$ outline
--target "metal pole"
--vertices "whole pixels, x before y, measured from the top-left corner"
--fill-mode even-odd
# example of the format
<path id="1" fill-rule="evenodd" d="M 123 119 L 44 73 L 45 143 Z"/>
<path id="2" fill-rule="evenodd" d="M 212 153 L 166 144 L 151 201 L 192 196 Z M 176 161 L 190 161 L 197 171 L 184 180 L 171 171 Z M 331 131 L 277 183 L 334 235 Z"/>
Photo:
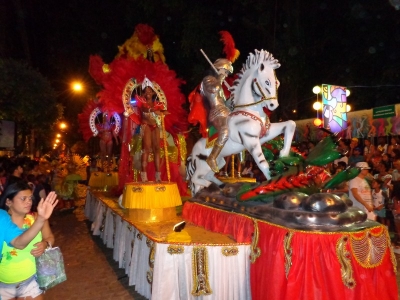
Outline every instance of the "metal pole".
<path id="1" fill-rule="evenodd" d="M 208 62 L 215 72 L 218 73 L 218 71 L 208 57 L 202 49 L 200 49 L 200 51 Z M 223 82 L 225 86 L 229 89 L 231 88 L 229 84 L 224 80 Z"/>

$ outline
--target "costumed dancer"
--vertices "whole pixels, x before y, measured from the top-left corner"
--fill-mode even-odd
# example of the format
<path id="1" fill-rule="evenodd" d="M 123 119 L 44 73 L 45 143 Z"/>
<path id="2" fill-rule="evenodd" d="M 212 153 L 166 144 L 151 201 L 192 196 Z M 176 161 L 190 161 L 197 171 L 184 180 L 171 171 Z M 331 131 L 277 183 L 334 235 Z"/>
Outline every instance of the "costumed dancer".
<path id="1" fill-rule="evenodd" d="M 103 167 L 107 166 L 107 171 L 109 172 L 111 168 L 110 167 L 112 163 L 113 138 L 114 136 L 117 146 L 118 144 L 118 138 L 117 134 L 114 129 L 115 124 L 111 120 L 111 118 L 108 111 L 104 111 L 102 115 L 102 121 L 99 125 L 99 133 L 100 141 L 99 143 L 100 147 L 101 159 Z"/>
<path id="2" fill-rule="evenodd" d="M 85 106 L 82 113 L 77 115 L 81 132 L 85 141 L 88 142 L 90 138 L 98 136 L 100 140 L 99 143 L 102 168 L 105 171 L 111 171 L 113 148 L 113 139 L 115 139 L 117 146 L 119 142 L 118 135 L 121 128 L 121 120 L 119 115 L 114 111 L 106 108 L 104 102 L 105 101 L 97 100 L 90 100 Z"/>
<path id="3" fill-rule="evenodd" d="M 147 173 L 147 165 L 149 154 L 152 151 L 154 155 L 155 177 L 157 182 L 161 182 L 160 159 L 160 133 L 162 133 L 162 119 L 166 112 L 166 104 L 156 100 L 157 99 L 152 82 L 146 77 L 145 77 L 142 84 L 142 93 L 143 97 L 137 96 L 138 100 L 139 100 L 138 105 L 142 113 L 142 124 L 141 129 L 143 140 L 141 162 L 141 178 L 143 182 L 148 182 Z"/>
<path id="4" fill-rule="evenodd" d="M 121 152 L 118 171 L 118 187 L 121 191 L 126 183 L 136 179 L 137 171 L 144 169 L 140 165 L 142 145 L 142 135 L 133 143 L 129 143 L 138 126 L 142 127 L 142 113 L 139 107 L 135 106 L 140 104 L 138 99 L 134 99 L 138 94 L 144 96 L 141 92 L 142 79 L 146 76 L 151 79 L 159 102 L 165 103 L 168 98 L 168 105 L 174 108 L 174 113 L 166 115 L 164 119 L 165 131 L 171 134 L 174 142 L 180 142 L 176 145 L 179 155 L 179 161 L 165 159 L 171 171 L 164 174 L 164 170 L 162 155 L 164 151 L 160 152 L 160 165 L 161 177 L 164 181 L 170 177 L 172 182 L 177 182 L 181 195 L 187 195 L 187 184 L 179 173 L 180 167 L 186 165 L 184 155 L 186 151 L 180 137 L 188 131 L 187 113 L 182 106 L 185 102 L 185 97 L 181 92 L 179 88 L 184 81 L 176 77 L 176 73 L 165 64 L 165 58 L 163 54 L 163 48 L 153 28 L 145 24 L 138 24 L 135 28 L 134 35 L 119 48 L 119 53 L 115 59 L 106 65 L 100 56 L 90 56 L 89 72 L 96 82 L 104 88 L 96 95 L 109 111 L 114 111 L 118 113 L 123 113 L 124 117 Z M 147 162 L 147 176 L 149 180 L 154 180 L 155 175 L 151 163 Z M 151 106 L 143 110 L 147 113 L 153 114 L 155 108 Z M 139 150 L 140 156 L 137 160 L 136 155 Z M 140 85 L 135 79 L 140 79 Z M 135 158 L 131 158 L 134 153 Z"/>

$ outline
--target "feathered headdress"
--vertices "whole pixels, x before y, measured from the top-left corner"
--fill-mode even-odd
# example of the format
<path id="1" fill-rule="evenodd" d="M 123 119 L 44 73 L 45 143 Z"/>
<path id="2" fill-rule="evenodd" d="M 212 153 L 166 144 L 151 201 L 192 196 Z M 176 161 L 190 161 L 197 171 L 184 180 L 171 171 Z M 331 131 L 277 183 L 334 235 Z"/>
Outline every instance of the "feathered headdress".
<path id="1" fill-rule="evenodd" d="M 146 76 L 145 74 L 145 76 L 142 83 L 142 90 L 143 90 L 147 87 L 151 87 L 154 91 L 154 87 L 152 83 Z"/>
<path id="2" fill-rule="evenodd" d="M 155 34 L 154 29 L 150 26 L 146 24 L 138 24 L 135 28 L 134 34 L 121 46 L 119 46 L 119 52 L 116 57 L 129 58 L 137 59 L 140 57 L 149 58 L 149 51 L 150 53 L 154 62 L 161 61 L 165 64 L 165 59 L 163 46 L 160 41 L 158 36 Z"/>

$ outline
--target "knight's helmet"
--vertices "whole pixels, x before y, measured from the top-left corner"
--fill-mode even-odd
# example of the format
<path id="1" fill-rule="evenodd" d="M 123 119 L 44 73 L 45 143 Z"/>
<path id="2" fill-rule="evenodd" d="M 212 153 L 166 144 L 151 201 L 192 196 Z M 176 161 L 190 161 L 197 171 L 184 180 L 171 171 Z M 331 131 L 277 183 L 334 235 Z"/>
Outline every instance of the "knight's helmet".
<path id="1" fill-rule="evenodd" d="M 224 58 L 220 58 L 216 60 L 213 65 L 218 70 L 220 69 L 224 69 L 228 71 L 232 74 L 233 73 L 233 69 L 232 62 L 229 60 Z"/>

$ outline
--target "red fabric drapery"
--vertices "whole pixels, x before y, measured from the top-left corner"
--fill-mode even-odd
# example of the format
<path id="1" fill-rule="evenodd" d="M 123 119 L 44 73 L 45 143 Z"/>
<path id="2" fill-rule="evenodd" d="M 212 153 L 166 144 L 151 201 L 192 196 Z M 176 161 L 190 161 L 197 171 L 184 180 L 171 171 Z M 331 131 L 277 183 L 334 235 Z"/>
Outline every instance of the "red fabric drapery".
<path id="1" fill-rule="evenodd" d="M 387 247 L 382 263 L 378 267 L 364 268 L 357 262 L 348 244 L 346 249 L 350 254 L 351 265 L 355 282 L 355 287 L 351 289 L 345 286 L 341 277 L 341 266 L 336 251 L 336 245 L 338 241 L 345 233 L 318 233 L 295 231 L 291 242 L 292 250 L 292 263 L 287 280 L 285 273 L 285 261 L 283 243 L 284 238 L 289 229 L 272 225 L 264 222 L 258 222 L 259 234 L 259 241 L 258 246 L 261 250 L 261 255 L 251 267 L 251 279 L 252 299 L 316 299 L 320 300 L 345 299 L 361 300 L 366 299 L 398 299 L 396 278 L 390 256 L 390 251 Z M 381 231 L 383 227 L 373 228 L 374 232 Z"/>
<path id="2" fill-rule="evenodd" d="M 211 231 L 232 236 L 238 243 L 250 243 L 253 230 L 253 222 L 251 219 L 238 214 L 234 214 L 216 209 L 210 209 L 210 207 L 191 202 L 185 202 L 182 213 L 182 218 L 204 228 Z"/>
<path id="3" fill-rule="evenodd" d="M 398 289 L 389 247 L 386 248 L 382 261 L 378 266 L 367 268 L 360 265 L 357 261 L 348 241 L 345 248 L 349 253 L 355 284 L 354 288 L 349 288 L 343 283 L 341 275 L 341 267 L 336 248 L 339 239 L 344 236 L 350 237 L 350 235 L 357 237 L 368 234 L 368 230 L 374 234 L 385 234 L 383 226 L 379 226 L 354 233 L 342 232 L 334 233 L 330 232 L 320 233 L 293 230 L 258 220 L 256 225 L 258 229 L 258 242 L 256 246 L 261 250 L 261 254 L 251 266 L 251 287 L 252 299 L 266 300 L 301 299 L 316 299 L 320 300 L 345 299 L 363 300 L 368 299 L 398 299 Z M 239 242 L 249 242 L 254 231 L 254 221 L 250 218 L 236 213 L 232 213 L 191 202 L 185 202 L 182 215 L 184 219 L 212 231 L 231 235 Z M 285 253 L 284 245 L 285 235 L 291 231 L 293 235 L 290 245 L 292 250 L 291 265 L 287 279 L 285 271 Z"/>

